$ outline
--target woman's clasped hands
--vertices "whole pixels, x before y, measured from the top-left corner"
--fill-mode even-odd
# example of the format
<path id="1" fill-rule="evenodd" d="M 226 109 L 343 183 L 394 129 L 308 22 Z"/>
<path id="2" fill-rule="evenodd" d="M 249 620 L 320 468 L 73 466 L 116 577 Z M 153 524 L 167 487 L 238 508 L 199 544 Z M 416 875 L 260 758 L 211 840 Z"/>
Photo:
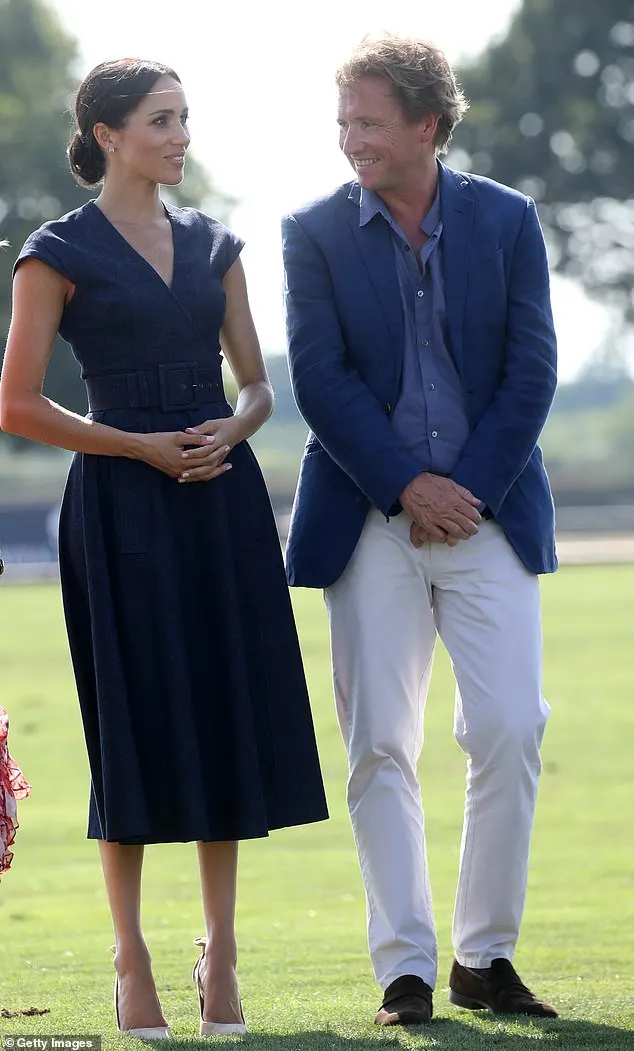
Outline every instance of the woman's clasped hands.
<path id="1" fill-rule="evenodd" d="M 241 439 L 237 431 L 235 416 L 224 419 L 210 420 L 184 431 L 151 433 L 138 435 L 141 445 L 139 458 L 181 483 L 207 481 L 212 480 L 231 469 L 231 464 L 225 461 L 227 456 L 235 444 Z"/>

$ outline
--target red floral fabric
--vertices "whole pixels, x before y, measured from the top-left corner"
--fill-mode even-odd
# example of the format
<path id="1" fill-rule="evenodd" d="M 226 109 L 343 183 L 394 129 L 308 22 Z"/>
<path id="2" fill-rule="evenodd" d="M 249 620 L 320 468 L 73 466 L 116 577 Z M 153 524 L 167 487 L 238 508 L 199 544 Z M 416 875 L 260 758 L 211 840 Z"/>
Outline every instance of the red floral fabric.
<path id="1" fill-rule="evenodd" d="M 0 705 L 0 876 L 9 870 L 13 856 L 10 848 L 14 842 L 18 827 L 16 801 L 29 795 L 31 788 L 15 761 L 11 757 L 8 750 L 8 741 L 9 719 L 6 710 Z"/>

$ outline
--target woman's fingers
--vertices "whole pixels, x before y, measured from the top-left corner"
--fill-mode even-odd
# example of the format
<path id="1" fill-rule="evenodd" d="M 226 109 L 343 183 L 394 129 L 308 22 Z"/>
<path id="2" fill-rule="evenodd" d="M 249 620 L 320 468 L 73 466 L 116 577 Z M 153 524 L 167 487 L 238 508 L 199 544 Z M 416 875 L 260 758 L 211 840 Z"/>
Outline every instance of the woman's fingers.
<path id="1" fill-rule="evenodd" d="M 178 483 L 184 483 L 208 481 L 213 479 L 230 470 L 232 466 L 230 463 L 222 463 L 213 467 L 208 466 L 193 468 L 182 473 L 178 479 Z"/>
<path id="2" fill-rule="evenodd" d="M 183 446 L 193 446 L 197 445 L 202 446 L 215 442 L 215 435 L 211 434 L 200 433 L 192 428 L 182 432 L 174 432 L 173 436 L 176 444 Z"/>
<path id="3" fill-rule="evenodd" d="M 201 460 L 218 453 L 225 455 L 230 451 L 230 446 L 223 446 L 219 449 L 216 449 L 215 444 L 210 442 L 207 446 L 203 445 L 193 449 L 184 450 L 181 455 L 182 460 L 193 461 L 196 467 Z"/>
<path id="4" fill-rule="evenodd" d="M 206 481 L 218 476 L 232 465 L 223 462 L 230 451 L 230 446 L 223 446 L 219 449 L 212 448 L 189 451 L 193 454 L 189 459 L 189 463 L 184 464 L 179 476 L 179 481 Z"/>
<path id="5" fill-rule="evenodd" d="M 196 434 L 204 436 L 214 436 L 216 431 L 218 430 L 223 421 L 221 420 L 209 420 L 203 422 L 199 425 L 188 428 L 186 430 L 188 434 Z"/>

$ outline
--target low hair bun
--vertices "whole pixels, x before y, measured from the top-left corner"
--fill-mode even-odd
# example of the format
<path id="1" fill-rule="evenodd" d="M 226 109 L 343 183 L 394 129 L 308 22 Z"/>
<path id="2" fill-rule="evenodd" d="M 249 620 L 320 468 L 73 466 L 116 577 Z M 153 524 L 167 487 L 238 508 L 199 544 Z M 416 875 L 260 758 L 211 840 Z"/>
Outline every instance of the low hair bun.
<path id="1" fill-rule="evenodd" d="M 93 186 L 102 180 L 105 172 L 105 160 L 102 152 L 93 135 L 91 135 L 89 141 L 78 129 L 71 139 L 67 151 L 70 168 L 74 177 L 79 184 L 85 187 Z"/>

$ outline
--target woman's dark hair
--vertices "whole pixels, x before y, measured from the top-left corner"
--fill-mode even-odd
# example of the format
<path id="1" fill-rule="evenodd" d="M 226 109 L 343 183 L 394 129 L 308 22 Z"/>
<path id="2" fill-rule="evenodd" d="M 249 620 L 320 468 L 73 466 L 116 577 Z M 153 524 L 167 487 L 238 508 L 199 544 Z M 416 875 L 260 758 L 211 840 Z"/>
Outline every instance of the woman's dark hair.
<path id="1" fill-rule="evenodd" d="M 86 77 L 78 89 L 75 100 L 75 118 L 76 128 L 70 140 L 67 152 L 71 171 L 79 184 L 85 186 L 92 186 L 100 182 L 105 173 L 105 156 L 93 133 L 94 126 L 101 122 L 114 130 L 124 127 L 127 117 L 132 113 L 161 77 L 168 76 L 180 83 L 180 79 L 174 70 L 162 63 L 131 58 L 124 58 L 98 64 Z"/>

